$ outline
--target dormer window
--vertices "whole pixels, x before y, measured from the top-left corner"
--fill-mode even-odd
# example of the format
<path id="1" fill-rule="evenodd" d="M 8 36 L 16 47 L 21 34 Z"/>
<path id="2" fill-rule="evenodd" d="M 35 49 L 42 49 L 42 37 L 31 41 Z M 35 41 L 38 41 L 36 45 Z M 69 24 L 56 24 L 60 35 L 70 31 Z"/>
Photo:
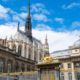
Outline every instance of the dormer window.
<path id="1" fill-rule="evenodd" d="M 13 50 L 16 51 L 16 46 L 15 43 L 12 47 Z"/>
<path id="2" fill-rule="evenodd" d="M 22 46 L 20 44 L 18 47 L 18 52 L 19 56 L 21 56 L 22 50 Z"/>

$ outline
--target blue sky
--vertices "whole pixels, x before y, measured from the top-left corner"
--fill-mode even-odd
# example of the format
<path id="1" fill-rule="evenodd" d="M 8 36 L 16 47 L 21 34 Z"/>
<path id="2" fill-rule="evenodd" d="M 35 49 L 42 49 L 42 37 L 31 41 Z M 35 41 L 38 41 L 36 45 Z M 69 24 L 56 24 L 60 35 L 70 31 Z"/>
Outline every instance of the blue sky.
<path id="1" fill-rule="evenodd" d="M 60 0 L 62 1 L 58 0 L 53 1 L 55 0 L 31 0 L 31 6 L 32 22 L 33 28 L 39 27 L 41 24 L 44 28 L 44 24 L 45 25 L 53 30 L 58 31 L 63 31 L 72 30 L 70 31 L 78 29 L 79 31 L 80 27 L 79 29 L 80 25 L 80 0 Z M 23 0 L 25 1 L 21 0 L 0 0 L 0 4 L 2 7 L 10 9 L 10 10 L 7 10 L 9 11 L 5 13 L 8 15 L 8 19 L 6 16 L 7 19 L 3 18 L 5 17 L 1 18 L 0 19 L 0 24 L 4 24 L 8 22 L 14 22 L 21 21 L 19 22 L 23 25 L 25 24 L 25 20 L 27 13 L 28 0 Z M 14 17 L 15 18 L 16 18 L 17 15 L 17 18 L 19 14 L 22 14 L 20 13 L 24 13 L 22 17 L 23 18 L 18 17 L 22 20 L 16 19 L 13 19 L 13 15 Z M 43 18 L 39 18 L 40 15 Z M 14 13 L 11 12 L 11 10 L 13 11 Z M 37 9 L 34 9 L 35 8 Z"/>
<path id="2" fill-rule="evenodd" d="M 31 2 L 31 17 L 32 21 L 33 35 L 34 36 L 43 42 L 44 42 L 44 40 L 47 32 L 48 38 L 48 40 L 50 48 L 50 52 L 57 50 L 65 49 L 69 47 L 67 46 L 73 45 L 74 42 L 78 39 L 79 39 L 80 31 L 80 0 L 33 0 L 29 1 Z M 27 12 L 28 0 L 0 0 L 0 38 L 13 34 L 15 31 L 16 30 L 18 21 L 20 22 L 20 26 L 22 26 L 21 29 L 23 29 L 23 27 L 24 27 L 27 14 Z M 37 33 L 39 34 L 36 34 Z"/>

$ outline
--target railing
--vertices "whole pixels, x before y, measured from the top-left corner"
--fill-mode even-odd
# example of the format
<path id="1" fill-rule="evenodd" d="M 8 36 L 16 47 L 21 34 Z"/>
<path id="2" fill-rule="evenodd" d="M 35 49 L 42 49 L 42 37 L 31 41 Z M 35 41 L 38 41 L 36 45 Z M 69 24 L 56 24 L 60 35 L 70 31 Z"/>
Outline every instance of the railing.
<path id="1" fill-rule="evenodd" d="M 37 71 L 26 72 L 22 72 L 8 73 L 0 73 L 0 80 L 69 80 L 69 79 L 76 80 L 80 80 L 80 72 L 74 72 L 74 76 L 73 73 L 71 70 L 67 71 L 64 70 L 60 72 L 60 75 L 59 72 L 51 71 L 47 73 L 45 72 L 41 73 L 41 77 L 42 75 L 41 79 L 40 76 Z M 66 78 L 65 76 L 67 76 L 67 79 Z M 64 76 L 64 74 L 65 74 L 65 75 Z"/>
<path id="2" fill-rule="evenodd" d="M 38 72 L 36 71 L 34 72 L 21 72 L 9 73 L 0 73 L 0 80 L 38 80 Z"/>

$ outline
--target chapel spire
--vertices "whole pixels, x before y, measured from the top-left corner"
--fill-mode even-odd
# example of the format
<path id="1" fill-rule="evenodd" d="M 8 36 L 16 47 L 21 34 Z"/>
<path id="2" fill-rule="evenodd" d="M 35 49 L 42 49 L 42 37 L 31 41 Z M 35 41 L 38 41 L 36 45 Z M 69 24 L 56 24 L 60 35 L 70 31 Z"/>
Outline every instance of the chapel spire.
<path id="1" fill-rule="evenodd" d="M 46 35 L 44 47 L 45 52 L 45 56 L 48 56 L 49 54 L 49 47 L 48 43 L 47 34 Z"/>
<path id="2" fill-rule="evenodd" d="M 25 31 L 26 35 L 30 38 L 32 38 L 32 30 L 31 21 L 30 8 L 30 0 L 28 0 L 28 14 L 26 20 L 25 27 Z"/>
<path id="3" fill-rule="evenodd" d="M 48 46 L 48 42 L 47 35 L 46 33 L 45 44 L 46 45 Z"/>
<path id="4" fill-rule="evenodd" d="M 30 0 L 28 0 L 28 14 L 27 18 L 31 19 L 29 18 L 31 18 L 30 15 Z"/>

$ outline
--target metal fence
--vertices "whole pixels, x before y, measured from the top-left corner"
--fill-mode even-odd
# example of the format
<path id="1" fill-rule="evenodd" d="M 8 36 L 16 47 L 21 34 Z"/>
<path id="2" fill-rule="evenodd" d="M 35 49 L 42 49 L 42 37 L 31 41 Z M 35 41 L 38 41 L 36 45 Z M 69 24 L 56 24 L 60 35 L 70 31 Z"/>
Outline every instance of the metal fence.
<path id="1" fill-rule="evenodd" d="M 17 76 L 17 74 L 15 75 L 10 74 L 4 75 L 0 75 L 0 80 L 38 80 L 38 72 L 26 72 L 26 74 L 20 74 L 19 76 L 19 72 Z"/>

